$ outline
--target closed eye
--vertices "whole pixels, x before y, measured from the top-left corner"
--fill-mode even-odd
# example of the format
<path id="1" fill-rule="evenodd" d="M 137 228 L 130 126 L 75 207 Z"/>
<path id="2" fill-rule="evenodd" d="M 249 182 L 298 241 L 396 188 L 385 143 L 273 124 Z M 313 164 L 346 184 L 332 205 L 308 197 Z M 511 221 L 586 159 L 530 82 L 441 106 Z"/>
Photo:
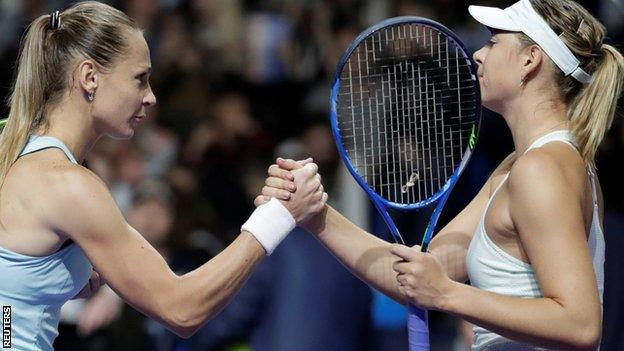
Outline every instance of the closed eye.
<path id="1" fill-rule="evenodd" d="M 147 85 L 147 84 L 149 80 L 149 74 L 148 72 L 144 72 L 136 77 L 140 82 L 142 86 Z"/>

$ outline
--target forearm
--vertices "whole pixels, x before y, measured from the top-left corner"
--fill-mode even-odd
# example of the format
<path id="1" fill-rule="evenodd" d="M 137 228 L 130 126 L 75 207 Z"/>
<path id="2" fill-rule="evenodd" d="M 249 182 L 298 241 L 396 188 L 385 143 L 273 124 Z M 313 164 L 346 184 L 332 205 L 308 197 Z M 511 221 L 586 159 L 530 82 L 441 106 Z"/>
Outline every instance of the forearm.
<path id="1" fill-rule="evenodd" d="M 459 231 L 445 231 L 446 227 L 440 233 L 433 237 L 428 249 L 431 254 L 435 256 L 444 269 L 449 278 L 458 282 L 465 282 L 468 280 L 466 264 L 466 257 L 471 237 Z"/>
<path id="2" fill-rule="evenodd" d="M 391 244 L 368 233 L 351 222 L 331 207 L 327 205 L 327 211 L 322 228 L 315 236 L 331 251 L 333 255 L 355 275 L 365 282 L 398 302 L 405 303 L 405 299 L 400 293 L 397 287 L 396 274 L 391 267 L 396 258 L 390 252 Z"/>
<path id="3" fill-rule="evenodd" d="M 225 250 L 197 269 L 180 277 L 178 282 L 176 312 L 179 323 L 192 329 L 196 329 L 217 314 L 241 288 L 254 268 L 266 255 L 265 250 L 251 234 L 243 231 Z"/>
<path id="4" fill-rule="evenodd" d="M 599 311 L 585 311 L 575 306 L 567 306 L 551 298 L 541 298 L 527 299 L 502 295 L 478 289 L 464 284 L 453 282 L 448 295 L 441 304 L 440 309 L 455 315 L 505 337 L 518 341 L 550 348 L 576 350 L 596 349 L 599 339 L 601 327 Z"/>

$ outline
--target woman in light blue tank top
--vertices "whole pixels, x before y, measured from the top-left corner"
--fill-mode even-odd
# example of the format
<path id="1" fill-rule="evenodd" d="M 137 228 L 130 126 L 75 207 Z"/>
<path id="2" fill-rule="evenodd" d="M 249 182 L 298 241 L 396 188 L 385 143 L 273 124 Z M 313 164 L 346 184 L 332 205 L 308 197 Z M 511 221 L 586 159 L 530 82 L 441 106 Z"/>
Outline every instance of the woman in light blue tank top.
<path id="1" fill-rule="evenodd" d="M 15 84 L 11 96 L 8 120 L 0 135 L 0 284 L 0 303 L 3 307 L 3 348 L 18 350 L 52 350 L 58 327 L 60 307 L 69 299 L 86 295 L 97 289 L 99 275 L 128 303 L 183 337 L 189 337 L 206 321 L 218 312 L 240 288 L 254 267 L 267 255 L 271 253 L 296 224 L 322 209 L 327 198 L 317 180 L 317 166 L 308 160 L 300 170 L 289 173 L 297 183 L 297 192 L 281 194 L 280 199 L 291 199 L 287 204 L 274 199 L 256 209 L 241 229 L 241 235 L 219 255 L 190 273 L 180 276 L 171 271 L 162 256 L 135 230 L 126 222 L 105 185 L 97 176 L 81 165 L 87 153 L 100 137 L 130 138 L 146 116 L 146 109 L 157 102 L 149 83 L 151 65 L 148 47 L 138 25 L 123 13 L 103 3 L 89 1 L 78 3 L 63 11 L 41 16 L 32 22 L 23 41 Z"/>
<path id="2" fill-rule="evenodd" d="M 421 249 L 389 244 L 363 231 L 332 210 L 317 218 L 318 238 L 347 266 L 365 281 L 399 301 L 450 313 L 476 324 L 472 346 L 476 350 L 597 349 L 601 334 L 601 304 L 603 284 L 604 240 L 601 224 L 601 191 L 594 173 L 594 155 L 611 123 L 624 79 L 624 60 L 619 51 L 604 42 L 606 34 L 603 26 L 581 6 L 571 0 L 521 0 L 506 9 L 472 6 L 468 9 L 474 18 L 491 29 L 493 35 L 486 45 L 475 53 L 483 105 L 502 115 L 511 131 L 516 151 L 500 164 L 471 203 L 434 237 L 427 253 L 419 253 Z M 274 195 L 288 186 L 286 182 L 279 187 L 264 189 L 264 196 Z M 279 164 L 284 170 L 295 169 L 296 162 L 288 160 Z M 269 169 L 269 176 L 282 178 L 276 169 Z M 464 285 L 469 279 L 474 286 Z"/>

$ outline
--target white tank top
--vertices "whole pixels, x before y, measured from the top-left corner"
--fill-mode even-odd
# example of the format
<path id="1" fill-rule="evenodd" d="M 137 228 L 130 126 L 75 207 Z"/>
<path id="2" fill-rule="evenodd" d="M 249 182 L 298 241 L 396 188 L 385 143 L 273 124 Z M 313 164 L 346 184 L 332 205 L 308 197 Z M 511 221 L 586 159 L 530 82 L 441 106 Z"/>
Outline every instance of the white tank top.
<path id="1" fill-rule="evenodd" d="M 472 239 L 468 250 L 466 259 L 468 276 L 472 285 L 480 289 L 500 294 L 524 298 L 538 298 L 543 296 L 531 265 L 520 260 L 505 252 L 491 240 L 485 230 L 485 219 L 490 203 L 502 185 L 506 180 L 509 174 L 507 173 L 488 201 L 483 214 Z M 605 242 L 600 222 L 594 172 L 589 165 L 587 169 L 592 188 L 593 208 L 593 214 L 588 241 L 588 246 L 592 259 L 599 292 L 601 305 L 603 300 L 604 280 Z M 481 327 L 475 326 L 473 330 L 473 341 L 472 350 L 547 350 L 510 340 Z M 548 134 L 538 139 L 529 147 L 525 153 L 534 148 L 538 148 L 550 142 L 557 141 L 563 142 L 576 149 L 573 135 L 567 131 L 558 131 Z"/>

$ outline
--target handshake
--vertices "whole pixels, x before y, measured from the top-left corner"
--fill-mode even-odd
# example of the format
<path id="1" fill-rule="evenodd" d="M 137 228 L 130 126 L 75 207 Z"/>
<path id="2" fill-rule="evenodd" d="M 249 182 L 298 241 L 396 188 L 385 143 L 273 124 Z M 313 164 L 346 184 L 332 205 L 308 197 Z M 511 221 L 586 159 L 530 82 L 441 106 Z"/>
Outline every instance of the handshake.
<path id="1" fill-rule="evenodd" d="M 318 173 L 318 167 L 311 158 L 301 161 L 297 161 L 278 158 L 277 163 L 269 167 L 266 181 L 261 194 L 255 198 L 254 203 L 257 208 L 243 225 L 240 231 L 246 231 L 252 234 L 264 248 L 269 256 L 283 239 L 298 225 L 312 231 L 318 227 L 322 216 L 318 215 L 325 213 L 325 206 L 328 196 L 321 182 L 321 177 Z"/>

